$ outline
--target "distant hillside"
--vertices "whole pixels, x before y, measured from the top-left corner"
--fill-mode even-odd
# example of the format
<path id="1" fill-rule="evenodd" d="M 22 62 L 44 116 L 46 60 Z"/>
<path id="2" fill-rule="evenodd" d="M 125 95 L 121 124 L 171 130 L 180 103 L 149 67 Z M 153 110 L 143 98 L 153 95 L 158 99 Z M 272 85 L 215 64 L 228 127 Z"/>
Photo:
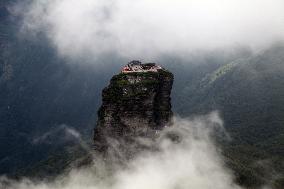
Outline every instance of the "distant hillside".
<path id="1" fill-rule="evenodd" d="M 62 134 L 63 130 L 57 130 L 63 125 L 74 128 L 81 132 L 85 138 L 92 140 L 92 130 L 93 124 L 96 120 L 96 115 L 97 107 L 100 103 L 100 92 L 109 78 L 108 74 L 112 74 L 112 69 L 107 69 L 108 73 L 103 69 L 99 70 L 94 66 L 85 64 L 80 62 L 76 64 L 58 57 L 57 52 L 53 49 L 45 38 L 39 35 L 38 38 L 33 39 L 25 38 L 19 34 L 21 25 L 21 21 L 9 12 L 9 8 L 11 1 L 1 1 L 0 6 L 0 102 L 0 174 L 11 174 L 20 169 L 32 166 L 36 163 L 44 159 L 48 158 L 49 154 L 60 151 L 68 145 L 70 141 L 66 140 Z M 52 132 L 59 137 L 55 141 L 47 137 L 45 141 L 37 139 L 48 132 Z"/>
<path id="2" fill-rule="evenodd" d="M 240 173 L 240 182 L 253 185 L 258 182 L 270 182 L 274 179 L 283 186 L 284 160 L 284 76 L 284 46 L 280 45 L 276 45 L 266 51 L 250 57 L 237 60 L 228 63 L 207 74 L 193 87 L 184 87 L 182 92 L 183 98 L 183 105 L 179 106 L 177 112 L 184 116 L 188 115 L 205 113 L 215 109 L 219 110 L 225 121 L 225 126 L 231 135 L 233 140 L 224 153 L 229 157 L 231 166 Z M 266 162 L 257 164 L 256 159 L 260 162 Z M 283 174 L 276 177 L 277 173 Z M 271 166 L 274 170 L 269 170 Z"/>

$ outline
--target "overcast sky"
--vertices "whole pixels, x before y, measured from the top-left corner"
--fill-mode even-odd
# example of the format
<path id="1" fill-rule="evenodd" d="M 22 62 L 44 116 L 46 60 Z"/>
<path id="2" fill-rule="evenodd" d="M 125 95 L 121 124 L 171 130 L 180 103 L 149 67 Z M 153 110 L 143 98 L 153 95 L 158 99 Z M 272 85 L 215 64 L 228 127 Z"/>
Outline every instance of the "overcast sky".
<path id="1" fill-rule="evenodd" d="M 74 57 L 87 55 L 96 56 L 105 53 L 114 52 L 128 58 L 145 57 L 152 58 L 164 53 L 169 54 L 182 54 L 197 50 L 209 50 L 217 48 L 227 48 L 233 46 L 248 46 L 256 50 L 264 48 L 271 44 L 284 38 L 284 0 L 79 0 L 34 0 L 24 14 L 25 21 L 23 27 L 29 33 L 44 32 L 61 55 L 70 57 Z"/>

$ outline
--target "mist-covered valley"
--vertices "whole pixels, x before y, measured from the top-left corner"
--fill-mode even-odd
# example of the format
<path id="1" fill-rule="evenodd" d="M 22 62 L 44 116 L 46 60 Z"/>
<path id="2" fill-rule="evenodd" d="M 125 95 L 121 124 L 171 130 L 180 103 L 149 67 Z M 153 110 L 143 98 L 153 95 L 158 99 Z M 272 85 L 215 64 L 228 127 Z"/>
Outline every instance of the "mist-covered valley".
<path id="1" fill-rule="evenodd" d="M 138 1 L 134 3 L 124 0 L 120 3 L 95 1 L 25 1 L 19 2 L 11 0 L 0 2 L 0 43 L 1 47 L 0 60 L 0 147 L 0 169 L 1 177 L 0 186 L 8 189 L 49 188 L 154 188 L 222 188 L 283 188 L 284 168 L 283 164 L 284 104 L 284 46 L 282 42 L 283 26 L 283 15 L 279 8 L 284 4 L 280 1 L 261 1 L 259 5 L 254 1 L 237 3 L 236 1 L 212 1 L 221 5 L 216 7 L 207 1 L 189 3 L 182 0 L 175 5 L 169 1 L 158 1 L 152 5 L 150 1 Z M 133 59 L 158 63 L 173 73 L 175 77 L 171 96 L 173 113 L 177 117 L 174 125 L 177 131 L 184 139 L 177 144 L 167 138 L 150 144 L 158 147 L 159 151 L 143 153 L 126 163 L 125 168 L 115 164 L 113 172 L 109 173 L 101 160 L 92 154 L 93 132 L 97 119 L 97 112 L 101 104 L 101 93 L 113 75 L 119 73 L 121 67 Z M 256 8 L 264 10 L 261 15 Z M 218 11 L 217 17 L 210 17 Z M 230 22 L 235 20 L 235 24 L 224 24 Z M 23 176 L 32 180 L 22 180 Z M 168 133 L 167 129 L 160 134 Z M 178 11 L 182 7 L 190 7 Z M 235 14 L 229 14 L 233 9 Z M 246 13 L 239 17 L 240 13 Z"/>

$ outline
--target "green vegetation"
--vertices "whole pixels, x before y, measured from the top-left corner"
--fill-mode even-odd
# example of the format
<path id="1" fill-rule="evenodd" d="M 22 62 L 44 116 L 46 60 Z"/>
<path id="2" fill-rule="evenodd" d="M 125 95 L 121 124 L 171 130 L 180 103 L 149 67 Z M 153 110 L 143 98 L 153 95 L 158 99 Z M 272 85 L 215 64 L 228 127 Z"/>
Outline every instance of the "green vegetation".
<path id="1" fill-rule="evenodd" d="M 221 67 L 215 71 L 214 70 L 213 74 L 210 74 L 209 77 L 209 84 L 213 83 L 214 82 L 219 78 L 223 76 L 233 70 L 234 67 L 238 65 L 239 62 L 232 62 L 230 63 L 229 63 Z"/>
<path id="2" fill-rule="evenodd" d="M 129 82 L 129 81 L 125 79 L 120 79 L 115 82 L 117 83 L 119 87 L 123 87 L 124 86 L 132 84 L 130 83 Z"/>

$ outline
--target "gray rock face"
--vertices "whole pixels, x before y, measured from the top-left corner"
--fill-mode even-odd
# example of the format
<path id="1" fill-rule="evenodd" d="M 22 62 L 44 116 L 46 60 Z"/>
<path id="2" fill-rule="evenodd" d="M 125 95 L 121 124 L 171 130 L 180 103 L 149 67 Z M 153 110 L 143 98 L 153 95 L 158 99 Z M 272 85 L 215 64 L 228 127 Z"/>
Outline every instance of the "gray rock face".
<path id="1" fill-rule="evenodd" d="M 106 151 L 109 147 L 114 145 L 116 141 L 122 141 L 129 146 L 134 145 L 135 138 L 140 136 L 153 137 L 153 135 L 170 123 L 172 115 L 171 106 L 171 97 L 170 97 L 173 81 L 173 74 L 163 69 L 156 72 L 130 73 L 125 74 L 123 73 L 113 76 L 108 87 L 105 88 L 102 93 L 102 105 L 98 112 L 98 119 L 94 134 L 95 148 L 99 151 Z"/>

